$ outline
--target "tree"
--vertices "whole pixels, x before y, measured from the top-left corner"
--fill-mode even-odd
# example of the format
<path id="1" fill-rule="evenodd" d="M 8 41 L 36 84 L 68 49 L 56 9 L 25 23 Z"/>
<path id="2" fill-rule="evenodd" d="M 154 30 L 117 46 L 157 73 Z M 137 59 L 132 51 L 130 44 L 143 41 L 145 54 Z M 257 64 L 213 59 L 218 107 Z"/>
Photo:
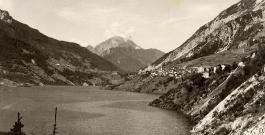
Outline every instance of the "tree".
<path id="1" fill-rule="evenodd" d="M 55 126 L 57 126 L 56 122 L 57 110 L 57 106 L 55 109 L 55 124 L 52 126 L 54 126 L 53 131 L 54 132 L 50 135 L 54 135 L 59 132 L 56 132 L 57 127 Z"/>
<path id="2" fill-rule="evenodd" d="M 232 67 L 233 71 L 234 70 L 238 67 L 238 64 L 235 62 L 233 62 Z"/>
<path id="3" fill-rule="evenodd" d="M 11 130 L 10 128 L 10 134 L 13 135 L 25 135 L 24 131 L 23 133 L 21 129 L 25 126 L 21 123 L 21 121 L 22 117 L 20 117 L 20 113 L 18 111 L 18 119 L 16 123 L 15 121 L 15 124 Z"/>
<path id="4" fill-rule="evenodd" d="M 248 46 L 250 46 L 254 45 L 254 36 L 250 36 L 247 42 Z"/>
<path id="5" fill-rule="evenodd" d="M 219 76 L 221 74 L 222 70 L 221 64 L 218 64 L 216 68 L 216 72 Z"/>

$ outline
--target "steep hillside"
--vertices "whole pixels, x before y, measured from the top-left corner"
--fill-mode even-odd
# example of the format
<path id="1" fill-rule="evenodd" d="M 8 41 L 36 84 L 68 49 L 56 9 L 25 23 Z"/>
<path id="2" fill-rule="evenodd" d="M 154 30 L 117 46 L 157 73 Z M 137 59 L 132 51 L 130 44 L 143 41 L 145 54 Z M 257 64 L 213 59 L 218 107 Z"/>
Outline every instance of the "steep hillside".
<path id="1" fill-rule="evenodd" d="M 159 58 L 164 54 L 163 52 L 156 49 L 143 49 L 130 40 L 126 40 L 121 37 L 117 36 L 112 38 L 111 38 L 93 48 L 92 51 L 96 53 L 111 62 L 119 67 L 124 70 L 129 71 L 135 71 L 139 69 L 147 66 L 152 63 Z"/>
<path id="2" fill-rule="evenodd" d="M 147 66 L 157 59 L 158 58 L 163 54 L 161 51 L 154 49 L 145 49 L 147 50 L 141 49 L 136 49 L 129 47 L 115 47 L 117 48 L 112 48 L 108 51 L 110 52 L 106 54 L 102 57 L 108 60 L 122 69 L 128 71 L 135 71 L 139 69 Z"/>
<path id="3" fill-rule="evenodd" d="M 82 47 L 77 44 L 63 41 L 59 41 L 44 35 L 37 30 L 30 27 L 25 24 L 19 22 L 14 19 L 5 11 L 0 11 L 0 41 L 1 39 L 0 45 L 1 49 L 0 58 L 0 63 L 1 77 L 17 81 L 18 82 L 24 82 L 39 84 L 37 83 L 54 84 L 81 84 L 85 82 L 89 79 L 102 73 L 106 71 L 122 71 L 121 69 L 97 55 Z"/>
<path id="4" fill-rule="evenodd" d="M 230 7 L 219 14 L 215 19 L 208 23 L 203 26 L 198 30 L 184 43 L 181 46 L 167 54 L 161 59 L 160 59 L 154 63 L 155 66 L 159 66 L 163 63 L 167 63 L 173 61 L 179 63 L 189 61 L 200 57 L 222 52 L 228 50 L 250 46 L 254 43 L 257 39 L 264 38 L 264 24 L 265 4 L 264 0 L 243 0 L 238 3 Z"/>
<path id="5" fill-rule="evenodd" d="M 264 134 L 264 127 L 262 129 L 261 127 L 257 128 L 257 125 L 261 126 L 262 125 L 264 126 L 264 122 L 263 124 L 259 123 L 264 120 L 265 109 L 263 105 L 264 105 L 265 96 L 264 92 L 265 76 L 261 75 L 262 76 L 254 76 L 252 77 L 242 84 L 230 94 L 215 107 L 193 128 L 192 133 L 197 135 L 202 134 L 230 134 L 228 135 L 237 134 L 242 134 L 249 135 L 254 134 L 259 135 Z"/>
<path id="6" fill-rule="evenodd" d="M 111 48 L 108 54 L 107 54 L 103 56 L 102 57 L 116 65 L 122 69 L 126 70 L 127 71 L 136 71 L 134 70 L 138 69 L 142 67 L 145 67 L 146 65 L 142 63 L 134 57 L 130 55 L 129 54 L 129 53 L 133 53 L 136 54 L 135 51 L 136 50 L 132 48 L 118 47 L 116 48 Z"/>
<path id="7" fill-rule="evenodd" d="M 197 124 L 192 131 L 192 134 L 196 135 L 200 134 L 202 135 L 209 134 L 242 134 L 246 132 L 245 134 L 250 134 L 252 129 L 257 134 L 262 133 L 254 127 L 263 125 L 259 121 L 263 120 L 263 116 L 265 112 L 265 108 L 263 107 L 265 74 L 264 70 L 265 58 L 265 48 L 264 44 L 259 43 L 257 52 L 252 53 L 248 56 L 242 58 L 242 63 L 239 67 L 233 66 L 222 69 L 220 68 L 206 80 L 200 73 L 194 73 L 186 74 L 174 85 L 176 86 L 149 104 L 152 106 L 179 110 L 193 117 L 192 118 Z"/>

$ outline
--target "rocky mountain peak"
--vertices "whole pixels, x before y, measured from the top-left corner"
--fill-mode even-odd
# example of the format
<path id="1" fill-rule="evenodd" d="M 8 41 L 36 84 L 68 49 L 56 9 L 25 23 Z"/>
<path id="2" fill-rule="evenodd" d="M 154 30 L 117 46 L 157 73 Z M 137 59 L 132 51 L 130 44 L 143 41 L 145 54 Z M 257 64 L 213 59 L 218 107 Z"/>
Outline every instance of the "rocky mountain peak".
<path id="1" fill-rule="evenodd" d="M 126 41 L 123 37 L 119 36 L 115 36 L 110 39 L 115 40 L 116 40 L 120 42 L 126 42 Z"/>
<path id="2" fill-rule="evenodd" d="M 11 16 L 10 16 L 8 12 L 0 9 L 0 20 L 1 20 L 8 23 L 12 23 L 12 19 L 13 20 Z"/>
<path id="3" fill-rule="evenodd" d="M 130 48 L 137 49 L 142 49 L 141 47 L 135 44 L 132 40 L 123 38 L 124 37 L 117 36 L 115 36 L 105 41 L 94 47 L 92 51 L 97 54 L 101 56 L 105 55 L 111 50 L 109 49 L 120 47 Z"/>
<path id="4" fill-rule="evenodd" d="M 96 46 L 91 51 L 101 56 L 115 65 L 119 67 L 125 71 L 135 71 L 139 69 L 147 66 L 152 63 L 163 55 L 165 53 L 161 51 L 156 49 L 144 49 L 137 45 L 129 38 L 124 38 L 120 36 L 115 36 L 111 38 L 110 38 Z"/>

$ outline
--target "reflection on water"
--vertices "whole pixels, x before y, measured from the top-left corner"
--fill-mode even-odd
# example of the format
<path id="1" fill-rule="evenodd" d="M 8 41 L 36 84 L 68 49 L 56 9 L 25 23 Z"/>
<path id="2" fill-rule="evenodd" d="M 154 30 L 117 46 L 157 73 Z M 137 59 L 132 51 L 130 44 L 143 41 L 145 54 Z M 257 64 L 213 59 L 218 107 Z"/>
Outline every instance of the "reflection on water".
<path id="1" fill-rule="evenodd" d="M 188 135 L 191 126 L 187 117 L 174 111 L 161 109 L 148 106 L 147 104 L 154 99 L 157 98 L 157 95 L 123 92 L 99 90 L 94 87 L 32 87 L 30 88 L 8 88 L 1 91 L 0 118 L 0 131 L 8 131 L 13 126 L 16 119 L 16 115 L 17 111 L 20 111 L 23 117 L 22 122 L 25 126 L 24 131 L 28 133 L 34 130 L 41 135 L 45 133 L 49 134 L 52 132 L 52 128 L 54 113 L 54 108 L 58 106 L 58 132 L 62 135 L 70 135 L 74 134 L 83 135 L 150 135 Z"/>

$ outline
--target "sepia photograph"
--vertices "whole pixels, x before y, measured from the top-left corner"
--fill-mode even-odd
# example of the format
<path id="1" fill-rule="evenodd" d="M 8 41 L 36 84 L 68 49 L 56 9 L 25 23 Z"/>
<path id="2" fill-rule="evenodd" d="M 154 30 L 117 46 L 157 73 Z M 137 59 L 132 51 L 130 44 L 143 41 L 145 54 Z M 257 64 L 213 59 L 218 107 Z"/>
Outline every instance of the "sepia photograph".
<path id="1" fill-rule="evenodd" d="M 0 135 L 265 135 L 265 0 L 0 0 Z"/>

